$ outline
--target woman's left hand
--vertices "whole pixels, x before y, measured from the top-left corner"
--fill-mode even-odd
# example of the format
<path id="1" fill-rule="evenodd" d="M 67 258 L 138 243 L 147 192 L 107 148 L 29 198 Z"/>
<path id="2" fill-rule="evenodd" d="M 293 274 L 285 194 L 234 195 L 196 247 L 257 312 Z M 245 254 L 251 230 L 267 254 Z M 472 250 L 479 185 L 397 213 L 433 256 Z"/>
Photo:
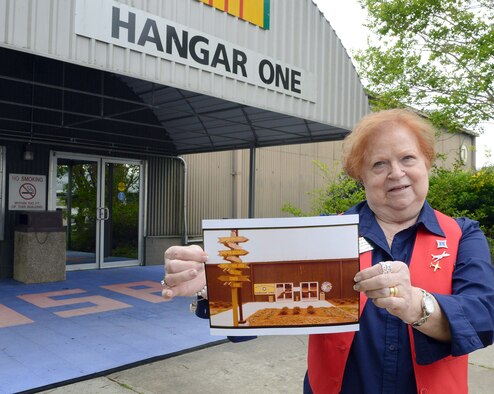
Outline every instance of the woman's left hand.
<path id="1" fill-rule="evenodd" d="M 406 264 L 400 261 L 387 261 L 362 270 L 356 274 L 354 280 L 355 281 L 354 290 L 362 292 L 378 307 L 386 309 L 390 313 L 396 316 L 406 323 L 411 323 L 418 320 L 422 315 L 422 308 L 421 303 L 422 297 L 422 293 L 420 289 L 411 285 L 409 268 Z"/>

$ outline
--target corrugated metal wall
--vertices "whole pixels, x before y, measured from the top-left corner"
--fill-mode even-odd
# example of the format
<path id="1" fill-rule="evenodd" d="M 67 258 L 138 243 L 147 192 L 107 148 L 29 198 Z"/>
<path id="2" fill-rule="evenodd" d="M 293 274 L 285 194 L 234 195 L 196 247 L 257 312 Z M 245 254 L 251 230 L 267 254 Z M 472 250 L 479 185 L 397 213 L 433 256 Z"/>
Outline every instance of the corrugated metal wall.
<path id="1" fill-rule="evenodd" d="M 184 165 L 182 161 L 176 159 L 162 158 L 150 158 L 148 162 L 147 187 L 147 217 L 146 236 L 155 236 L 180 235 L 184 234 Z"/>
<path id="2" fill-rule="evenodd" d="M 315 79 L 315 103 L 285 95 L 249 84 L 92 39 L 74 35 L 74 16 L 76 0 L 0 0 L 0 45 L 53 58 L 198 92 L 253 106 L 350 129 L 357 120 L 368 111 L 367 99 L 357 74 L 349 57 L 332 28 L 311 0 L 271 0 L 271 17 L 270 30 L 264 30 L 194 0 L 125 0 L 120 2 L 260 53 L 287 64 L 291 64 L 312 73 Z M 259 149 L 257 153 L 256 180 L 256 217 L 281 216 L 281 206 L 287 201 L 308 211 L 310 200 L 306 193 L 323 183 L 312 161 L 317 160 L 337 165 L 340 153 L 337 143 L 321 143 Z M 189 234 L 199 235 L 201 218 L 248 217 L 248 187 L 249 151 L 236 151 L 212 154 L 190 155 L 186 158 L 188 164 L 187 225 Z M 149 165 L 147 235 L 156 236 L 179 235 L 184 231 L 183 196 L 183 169 L 180 161 L 162 158 L 150 158 Z M 441 142 L 443 151 L 455 151 L 458 145 L 456 140 L 446 139 Z"/>
<path id="3" fill-rule="evenodd" d="M 75 34 L 74 17 L 76 0 L 0 0 L 0 44 L 8 47 L 66 61 L 128 75 L 142 79 L 210 95 L 233 101 L 340 127 L 350 129 L 357 120 L 368 111 L 367 97 L 351 61 L 337 36 L 325 18 L 311 0 L 271 0 L 271 23 L 268 31 L 194 0 L 128 0 L 120 2 L 194 29 L 279 61 L 305 70 L 314 76 L 315 103 L 283 94 L 192 67 L 183 65 Z"/>
<path id="4" fill-rule="evenodd" d="M 263 148 L 257 150 L 255 197 L 255 217 L 271 217 L 290 216 L 280 210 L 287 202 L 308 213 L 311 209 L 311 191 L 324 186 L 327 182 L 314 162 L 319 161 L 328 165 L 330 169 L 330 175 L 335 176 L 341 171 L 341 161 L 342 141 Z M 207 154 L 185 155 L 188 167 L 188 225 L 189 235 L 196 237 L 201 236 L 201 218 L 222 218 L 226 217 L 241 218 L 248 218 L 249 170 L 249 150 Z M 436 164 L 450 168 L 458 159 L 461 145 L 466 145 L 468 152 L 468 157 L 464 167 L 468 169 L 474 168 L 475 152 L 471 149 L 474 144 L 474 137 L 465 133 L 457 134 L 443 133 L 438 136 L 436 148 L 439 153 L 446 155 L 445 161 L 437 160 Z"/>
<path id="5" fill-rule="evenodd" d="M 201 233 L 201 219 L 222 218 L 230 218 L 234 217 L 234 181 L 235 175 L 233 174 L 234 164 L 233 160 L 235 155 L 233 151 L 228 152 L 210 153 L 190 155 L 185 155 L 184 158 L 187 163 L 188 171 L 187 175 L 188 181 L 187 211 L 189 235 L 198 237 Z"/>
<path id="6" fill-rule="evenodd" d="M 460 150 L 463 145 L 466 149 L 466 159 L 463 163 L 465 169 L 475 169 L 476 156 L 475 153 L 475 137 L 466 133 L 442 133 L 437 139 L 436 149 L 441 155 L 446 157 L 443 159 L 439 158 L 436 163 L 447 168 L 451 168 L 456 163 L 460 160 Z"/>
<path id="7" fill-rule="evenodd" d="M 324 180 L 313 161 L 321 161 L 333 167 L 335 172 L 339 171 L 339 160 L 341 156 L 341 142 L 323 143 L 261 148 L 257 150 L 255 197 L 255 217 L 272 217 L 289 216 L 281 211 L 282 206 L 289 202 L 305 211 L 309 211 L 311 199 L 308 193 L 324 184 Z M 190 155 L 183 155 L 188 167 L 187 198 L 188 231 L 190 236 L 197 237 L 201 235 L 201 220 L 209 218 L 247 218 L 249 209 L 249 150 L 239 150 L 237 151 Z"/>
<path id="8" fill-rule="evenodd" d="M 259 149 L 257 157 L 256 210 L 256 217 L 288 216 L 281 211 L 284 204 L 290 203 L 306 212 L 310 210 L 311 202 L 309 192 L 324 185 L 324 179 L 314 162 L 319 161 L 327 164 L 335 171 L 339 171 L 340 167 L 339 160 L 339 154 L 334 148 L 342 142 L 328 143 L 308 144 Z"/>
<path id="9" fill-rule="evenodd" d="M 194 0 L 123 0 L 118 2 L 137 8 L 255 52 L 285 64 L 289 64 L 309 72 L 314 78 L 315 102 L 300 99 L 192 67 L 183 65 L 75 34 L 75 16 L 76 0 L 0 0 L 0 45 L 44 56 L 210 95 L 256 107 L 349 129 L 368 109 L 367 98 L 350 58 L 332 28 L 311 0 L 271 0 L 270 30 L 265 30 Z M 201 218 L 236 217 L 248 217 L 248 189 L 249 151 L 238 151 L 187 157 L 189 163 L 187 205 L 187 224 L 189 234 L 199 234 Z M 318 158 L 332 160 L 319 145 L 310 145 L 263 149 L 257 151 L 256 216 L 279 216 L 281 204 L 288 201 L 303 207 L 307 206 L 305 193 L 318 183 L 312 161 Z M 149 164 L 147 235 L 156 236 L 184 234 L 183 204 L 181 200 L 182 174 L 180 161 L 151 158 Z"/>

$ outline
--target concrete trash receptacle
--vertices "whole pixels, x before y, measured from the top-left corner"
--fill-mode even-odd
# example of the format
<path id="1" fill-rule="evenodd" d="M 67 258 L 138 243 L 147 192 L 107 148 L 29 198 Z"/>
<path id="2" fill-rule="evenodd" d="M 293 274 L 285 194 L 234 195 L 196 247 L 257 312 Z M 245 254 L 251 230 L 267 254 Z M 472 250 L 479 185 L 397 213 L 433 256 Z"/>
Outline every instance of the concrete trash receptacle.
<path id="1" fill-rule="evenodd" d="M 66 234 L 63 224 L 61 211 L 16 211 L 14 246 L 14 279 L 24 283 L 41 283 L 61 281 L 66 280 Z"/>

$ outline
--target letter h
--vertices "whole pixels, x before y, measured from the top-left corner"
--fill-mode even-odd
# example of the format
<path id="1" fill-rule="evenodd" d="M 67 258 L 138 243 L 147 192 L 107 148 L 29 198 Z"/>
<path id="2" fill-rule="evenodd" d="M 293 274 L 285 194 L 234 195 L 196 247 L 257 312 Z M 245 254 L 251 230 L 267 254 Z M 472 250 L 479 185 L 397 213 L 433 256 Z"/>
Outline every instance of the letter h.
<path id="1" fill-rule="evenodd" d="M 135 32 L 136 18 L 136 14 L 131 12 L 128 13 L 128 21 L 126 22 L 120 19 L 120 9 L 114 6 L 112 9 L 112 37 L 119 39 L 119 29 L 123 28 L 128 30 L 128 41 L 131 43 L 135 43 Z"/>

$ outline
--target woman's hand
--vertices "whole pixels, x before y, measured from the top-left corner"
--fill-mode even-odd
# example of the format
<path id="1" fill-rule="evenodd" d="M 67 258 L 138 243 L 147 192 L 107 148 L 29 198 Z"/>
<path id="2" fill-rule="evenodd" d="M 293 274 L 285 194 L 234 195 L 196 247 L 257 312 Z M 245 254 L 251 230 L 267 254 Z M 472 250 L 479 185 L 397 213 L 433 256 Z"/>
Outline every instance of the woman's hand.
<path id="1" fill-rule="evenodd" d="M 407 265 L 400 261 L 387 261 L 363 270 L 356 274 L 354 290 L 364 292 L 367 297 L 372 300 L 377 307 L 383 308 L 403 321 L 409 324 L 419 319 L 422 315 L 422 308 L 421 304 L 422 296 L 420 289 L 411 285 L 410 277 L 410 273 Z"/>
<path id="2" fill-rule="evenodd" d="M 172 246 L 165 251 L 164 258 L 165 277 L 164 282 L 165 288 L 162 292 L 162 296 L 167 300 L 171 300 L 175 296 L 191 296 L 203 289 L 206 284 L 205 269 L 205 263 L 208 256 L 199 246 L 195 245 L 190 246 Z"/>
<path id="3" fill-rule="evenodd" d="M 422 316 L 422 292 L 420 288 L 411 285 L 409 268 L 405 263 L 398 261 L 387 261 L 362 270 L 356 274 L 354 280 L 355 281 L 354 290 L 364 292 L 367 297 L 372 300 L 377 307 L 383 308 L 393 315 L 398 317 L 405 323 L 410 324 L 419 320 Z M 446 342 L 451 340 L 451 333 L 448 320 L 434 297 L 435 311 L 429 317 L 426 323 L 416 328 L 425 334 L 435 339 Z"/>

